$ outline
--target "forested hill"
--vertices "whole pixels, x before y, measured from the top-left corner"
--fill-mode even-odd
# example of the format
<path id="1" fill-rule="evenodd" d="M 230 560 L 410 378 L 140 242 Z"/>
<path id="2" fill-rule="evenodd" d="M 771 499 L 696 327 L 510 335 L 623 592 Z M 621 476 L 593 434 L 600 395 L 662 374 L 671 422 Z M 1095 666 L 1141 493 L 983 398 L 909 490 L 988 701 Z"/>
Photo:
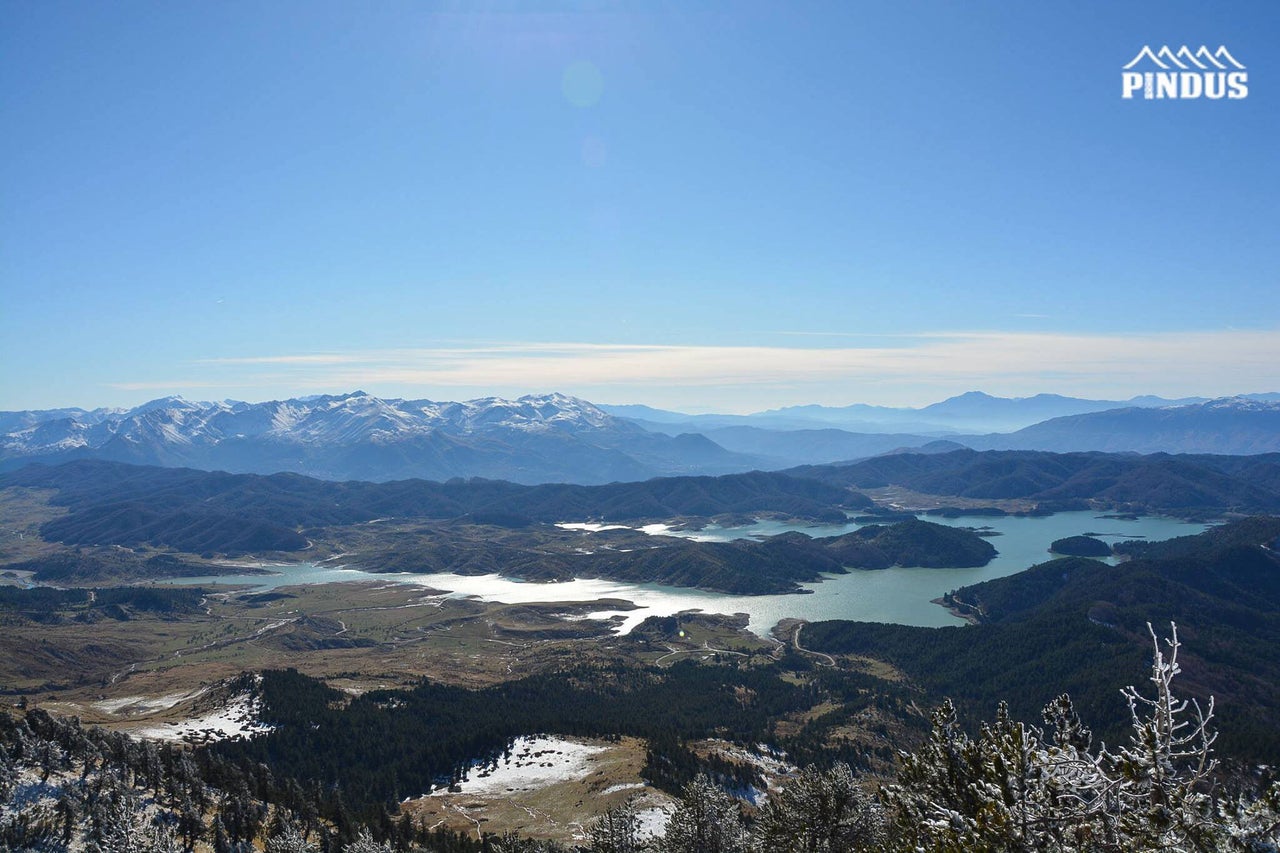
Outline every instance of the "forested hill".
<path id="1" fill-rule="evenodd" d="M 81 460 L 56 467 L 34 465 L 0 477 L 0 487 L 19 486 L 57 489 L 54 503 L 69 508 L 69 514 L 43 527 L 42 536 L 62 542 L 130 545 L 143 542 L 163 543 L 180 550 L 235 552 L 303 549 L 307 544 L 298 529 L 363 522 L 386 517 L 452 519 L 466 516 L 502 524 L 595 519 L 614 521 L 759 512 L 777 512 L 814 520 L 844 518 L 838 507 L 861 508 L 872 505 L 868 498 L 845 487 L 773 473 L 756 472 L 716 477 L 681 477 L 597 486 L 557 485 L 524 486 L 501 481 L 457 480 L 441 483 L 416 479 L 383 483 L 324 481 L 291 474 L 242 475 Z"/>
<path id="2" fill-rule="evenodd" d="M 983 499 L 1028 499 L 1052 506 L 1067 506 L 1087 499 L 1151 510 L 1234 510 L 1244 512 L 1274 512 L 1280 510 L 1280 454 L 1245 456 L 1079 453 L 1053 453 L 1037 451 L 977 451 L 965 449 L 941 454 L 900 453 L 843 465 L 804 466 L 786 471 L 795 476 L 852 488 L 877 488 L 894 484 L 927 494 Z"/>
<path id="3" fill-rule="evenodd" d="M 591 563 L 576 562 L 575 573 L 638 582 L 656 582 L 740 594 L 798 591 L 798 582 L 820 581 L 822 573 L 843 574 L 849 569 L 884 569 L 893 566 L 948 568 L 984 566 L 998 553 L 986 539 L 968 530 L 912 519 L 888 525 L 870 525 L 843 536 L 815 538 L 796 532 L 770 537 L 762 541 L 741 540 L 732 542 L 689 542 L 672 546 L 601 555 Z"/>
<path id="4" fill-rule="evenodd" d="M 1133 559 L 1114 566 L 1083 558 L 1056 559 L 1021 573 L 954 591 L 951 600 L 982 620 L 976 627 L 933 629 L 834 621 L 808 625 L 804 634 L 806 647 L 823 652 L 884 656 L 932 693 L 952 696 L 967 713 L 989 717 L 998 699 L 1007 697 L 1016 716 L 1031 717 L 1058 692 L 1066 690 L 1110 742 L 1129 719 L 1120 692 L 1150 653 L 1146 624 L 1176 623 L 1191 652 L 1182 658 L 1184 690 L 1201 698 L 1216 696 L 1221 726 L 1220 751 L 1274 763 L 1280 760 L 1280 558 L 1274 553 L 1280 537 L 1280 518 L 1252 518 L 1150 547 L 1153 557 Z M 1058 673 L 1053 686 L 1046 683 L 1044 672 Z"/>

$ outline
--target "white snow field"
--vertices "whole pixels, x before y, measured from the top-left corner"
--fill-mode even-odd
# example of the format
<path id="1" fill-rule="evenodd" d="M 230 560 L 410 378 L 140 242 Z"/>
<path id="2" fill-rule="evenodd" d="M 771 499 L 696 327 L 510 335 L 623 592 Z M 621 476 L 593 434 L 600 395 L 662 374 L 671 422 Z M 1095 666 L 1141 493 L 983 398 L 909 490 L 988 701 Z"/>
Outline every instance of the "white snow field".
<path id="1" fill-rule="evenodd" d="M 459 783 L 461 793 L 476 795 L 496 795 L 520 791 L 527 791 L 583 777 L 591 771 L 594 757 L 607 751 L 608 747 L 587 744 L 555 736 L 536 735 L 517 738 L 511 749 L 509 760 L 499 759 L 496 766 L 474 765 L 469 772 L 468 779 Z M 447 788 L 434 791 L 432 796 L 448 794 Z"/>
<path id="2" fill-rule="evenodd" d="M 174 741 L 191 740 L 209 742 L 266 734 L 271 728 L 259 721 L 260 708 L 257 701 L 245 694 L 229 700 L 225 707 L 199 716 L 134 730 L 132 734 L 137 737 Z"/>

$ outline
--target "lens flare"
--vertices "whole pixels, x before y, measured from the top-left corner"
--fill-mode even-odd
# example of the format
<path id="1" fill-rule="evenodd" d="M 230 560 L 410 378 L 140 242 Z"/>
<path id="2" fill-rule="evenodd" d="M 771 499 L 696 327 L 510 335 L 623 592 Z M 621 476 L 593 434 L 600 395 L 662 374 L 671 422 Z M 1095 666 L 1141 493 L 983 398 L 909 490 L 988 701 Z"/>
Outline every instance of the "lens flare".
<path id="1" fill-rule="evenodd" d="M 592 62 L 580 60 L 568 65 L 563 72 L 561 84 L 562 92 L 569 103 L 576 107 L 583 108 L 593 107 L 602 97 L 604 89 L 604 81 L 601 72 Z"/>

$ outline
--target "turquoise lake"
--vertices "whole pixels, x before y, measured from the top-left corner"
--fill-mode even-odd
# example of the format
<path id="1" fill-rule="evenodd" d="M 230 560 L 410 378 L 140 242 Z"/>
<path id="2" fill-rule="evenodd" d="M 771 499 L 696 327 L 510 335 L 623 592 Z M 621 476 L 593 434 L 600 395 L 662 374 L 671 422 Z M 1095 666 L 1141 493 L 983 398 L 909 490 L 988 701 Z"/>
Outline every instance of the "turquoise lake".
<path id="1" fill-rule="evenodd" d="M 275 575 L 231 575 L 180 579 L 183 584 L 246 584 L 262 590 L 291 585 L 357 581 L 408 584 L 444 591 L 448 597 L 468 597 L 510 603 L 595 601 L 604 598 L 626 599 L 640 608 L 624 612 L 603 610 L 592 615 L 601 618 L 621 616 L 620 632 L 625 633 L 648 616 L 664 616 L 690 610 L 718 613 L 748 613 L 750 629 L 764 636 L 779 620 L 790 617 L 808 620 L 847 619 L 932 627 L 963 624 L 961 620 L 931 601 L 958 587 L 1011 574 L 1054 557 L 1047 550 L 1052 540 L 1090 532 L 1111 543 L 1137 537 L 1154 541 L 1203 532 L 1209 525 L 1159 517 L 1144 517 L 1133 520 L 1104 519 L 1093 512 L 1067 512 L 1045 517 L 962 518 L 956 519 L 924 518 L 958 527 L 986 528 L 1000 535 L 988 539 L 1000 553 L 985 567 L 940 569 L 904 567 L 826 576 L 822 582 L 803 585 L 811 594 L 740 596 L 652 584 L 636 584 L 597 579 L 580 579 L 558 583 L 526 582 L 497 575 L 467 576 L 448 574 L 375 573 L 313 563 L 267 566 Z M 816 537 L 838 535 L 861 527 L 856 523 L 811 526 L 767 520 L 748 526 L 728 528 L 709 527 L 698 531 L 673 531 L 651 524 L 646 531 L 704 541 L 726 541 L 797 531 Z M 584 546 L 589 546 L 593 532 L 582 530 Z"/>

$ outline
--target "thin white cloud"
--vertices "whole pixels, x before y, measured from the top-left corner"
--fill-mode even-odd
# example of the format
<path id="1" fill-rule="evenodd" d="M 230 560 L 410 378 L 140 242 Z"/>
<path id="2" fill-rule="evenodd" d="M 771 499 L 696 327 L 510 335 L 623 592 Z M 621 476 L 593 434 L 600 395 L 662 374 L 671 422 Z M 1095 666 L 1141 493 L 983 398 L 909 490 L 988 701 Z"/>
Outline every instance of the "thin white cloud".
<path id="1" fill-rule="evenodd" d="M 350 363 L 363 361 L 365 356 L 333 353 L 323 354 L 304 354 L 269 356 L 218 358 L 199 360 L 200 364 L 252 365 L 259 364 L 283 364 L 316 365 Z"/>
<path id="2" fill-rule="evenodd" d="M 769 346 L 727 346 L 522 342 L 486 342 L 445 346 L 325 353 L 282 354 L 205 360 L 194 365 L 205 375 L 188 382 L 117 383 L 114 387 L 130 390 L 188 388 L 272 388 L 276 394 L 375 387 L 406 394 L 440 395 L 455 389 L 480 394 L 516 389 L 557 391 L 651 402 L 721 398 L 739 410 L 796 401 L 903 402 L 905 395 L 927 401 L 945 393 L 978 388 L 1004 394 L 1028 394 L 1046 391 L 1083 394 L 1120 393 L 1216 394 L 1231 389 L 1273 390 L 1280 382 L 1280 330 L 1217 330 L 1190 333 L 1076 334 L 988 332 L 946 332 L 883 338 L 870 345 L 825 347 Z"/>

